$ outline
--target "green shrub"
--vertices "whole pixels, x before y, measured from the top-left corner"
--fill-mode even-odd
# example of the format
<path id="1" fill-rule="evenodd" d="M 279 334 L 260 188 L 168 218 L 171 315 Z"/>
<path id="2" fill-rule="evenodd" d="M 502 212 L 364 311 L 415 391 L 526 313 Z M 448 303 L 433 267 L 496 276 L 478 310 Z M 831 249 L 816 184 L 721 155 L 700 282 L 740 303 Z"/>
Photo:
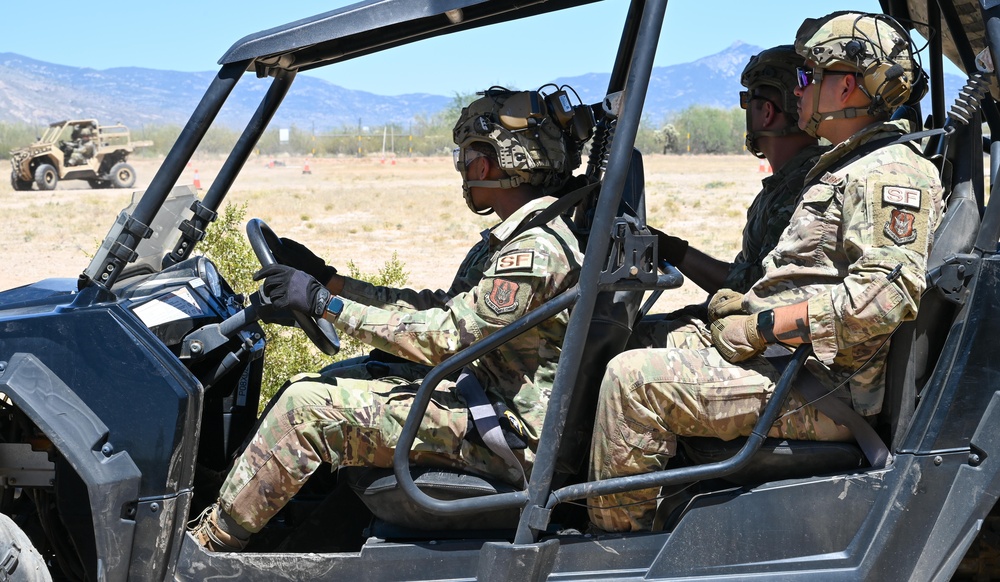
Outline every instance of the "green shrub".
<path id="1" fill-rule="evenodd" d="M 316 371 L 333 362 L 365 353 L 369 348 L 351 337 L 341 337 L 341 351 L 332 358 L 319 351 L 300 329 L 270 324 L 262 324 L 267 340 L 261 395 L 261 409 L 289 378 L 301 372 Z M 244 233 L 246 203 L 238 205 L 229 205 L 224 208 L 198 248 L 201 253 L 214 262 L 234 291 L 248 296 L 259 288 L 259 283 L 252 280 L 252 275 L 260 266 Z M 408 275 L 395 253 L 376 274 L 363 274 L 352 261 L 347 264 L 350 277 L 365 280 L 377 285 L 400 287 L 405 284 Z"/>

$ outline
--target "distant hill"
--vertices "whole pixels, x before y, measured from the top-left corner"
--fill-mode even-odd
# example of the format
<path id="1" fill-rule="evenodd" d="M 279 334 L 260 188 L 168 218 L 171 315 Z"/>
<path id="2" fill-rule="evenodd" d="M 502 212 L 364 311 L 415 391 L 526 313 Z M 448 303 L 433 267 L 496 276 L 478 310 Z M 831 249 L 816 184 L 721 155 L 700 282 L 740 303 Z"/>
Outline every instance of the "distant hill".
<path id="1" fill-rule="evenodd" d="M 0 53 L 0 121 L 43 125 L 65 118 L 94 117 L 108 123 L 118 121 L 136 127 L 146 124 L 184 124 L 214 77 L 215 72 L 187 73 L 140 68 L 117 68 L 102 70 L 72 67 L 42 62 L 12 53 Z M 360 117 L 365 125 L 376 126 L 389 122 L 407 124 L 417 116 L 430 116 L 451 104 L 452 97 L 427 94 L 386 96 L 348 89 L 309 75 L 299 75 L 272 123 L 320 131 L 356 125 Z M 643 116 L 658 125 L 671 114 L 693 105 L 729 108 L 738 104 L 739 78 L 748 58 L 762 49 L 739 41 L 723 51 L 688 63 L 653 68 Z M 266 83 L 241 82 L 237 84 L 232 96 L 219 115 L 219 122 L 234 128 L 242 128 L 260 102 Z M 597 102 L 603 98 L 610 77 L 610 73 L 591 73 L 586 75 L 556 79 L 557 84 L 571 84 L 585 102 Z M 949 104 L 965 81 L 958 75 L 946 75 L 945 82 Z"/>

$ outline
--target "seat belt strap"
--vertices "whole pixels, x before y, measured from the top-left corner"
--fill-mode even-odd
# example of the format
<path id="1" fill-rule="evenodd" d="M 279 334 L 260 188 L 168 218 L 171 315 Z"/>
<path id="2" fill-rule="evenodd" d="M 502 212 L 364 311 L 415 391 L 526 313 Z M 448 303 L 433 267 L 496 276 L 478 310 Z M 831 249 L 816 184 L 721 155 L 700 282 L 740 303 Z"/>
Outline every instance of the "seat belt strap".
<path id="1" fill-rule="evenodd" d="M 802 369 L 794 381 L 794 386 L 808 403 L 836 423 L 849 429 L 857 443 L 864 453 L 871 467 L 876 468 L 884 468 L 893 460 L 888 448 L 874 429 L 866 419 L 839 398 L 831 397 L 833 393 L 820 383 L 818 379 L 806 369 Z M 790 356 L 767 357 L 765 358 L 781 372 L 790 362 Z"/>
<path id="2" fill-rule="evenodd" d="M 500 457 L 513 469 L 520 475 L 522 486 L 527 480 L 523 467 L 508 444 L 501 428 L 495 411 L 486 394 L 485 390 L 476 377 L 465 367 L 460 374 L 456 384 L 459 393 L 465 400 L 474 420 L 475 429 L 489 449 Z"/>
<path id="3" fill-rule="evenodd" d="M 808 402 L 822 413 L 837 423 L 849 429 L 873 468 L 883 468 L 891 462 L 891 455 L 888 448 L 871 425 L 862 416 L 840 399 L 832 396 L 832 392 L 827 389 L 811 374 L 807 371 L 803 370 L 794 385 Z"/>

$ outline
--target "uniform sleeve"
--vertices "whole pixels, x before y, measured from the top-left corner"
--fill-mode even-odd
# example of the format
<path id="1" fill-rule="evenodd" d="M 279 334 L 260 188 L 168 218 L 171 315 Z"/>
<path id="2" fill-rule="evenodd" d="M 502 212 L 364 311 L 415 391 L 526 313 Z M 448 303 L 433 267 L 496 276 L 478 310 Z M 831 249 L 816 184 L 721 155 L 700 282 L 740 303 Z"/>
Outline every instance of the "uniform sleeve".
<path id="1" fill-rule="evenodd" d="M 387 310 L 409 312 L 426 310 L 434 308 L 447 308 L 453 297 L 474 287 L 482 277 L 482 268 L 488 252 L 488 245 L 484 239 L 471 248 L 464 259 L 448 291 L 440 290 L 415 290 L 376 286 L 364 281 L 347 278 L 340 297 L 367 305 Z"/>
<path id="2" fill-rule="evenodd" d="M 395 288 L 384 286 L 377 286 L 361 280 L 346 278 L 340 297 L 346 300 L 390 311 L 411 312 L 444 307 L 453 299 L 446 290 L 415 290 L 404 288 Z"/>
<path id="3" fill-rule="evenodd" d="M 434 365 L 462 349 L 500 329 L 543 302 L 564 283 L 560 274 L 567 270 L 565 257 L 543 237 L 526 236 L 528 231 L 506 245 L 487 268 L 478 286 L 455 296 L 446 304 L 418 311 L 393 309 L 347 300 L 342 312 L 334 323 L 339 330 L 372 346 L 415 362 Z"/>
<path id="4" fill-rule="evenodd" d="M 842 224 L 843 248 L 851 262 L 843 282 L 809 299 L 809 323 L 814 352 L 821 361 L 831 363 L 838 352 L 877 337 L 888 335 L 902 322 L 915 317 L 921 294 L 925 288 L 926 261 L 934 227 L 940 215 L 941 188 L 932 166 L 923 160 L 890 158 L 871 165 L 863 180 L 848 181 L 843 192 Z"/>

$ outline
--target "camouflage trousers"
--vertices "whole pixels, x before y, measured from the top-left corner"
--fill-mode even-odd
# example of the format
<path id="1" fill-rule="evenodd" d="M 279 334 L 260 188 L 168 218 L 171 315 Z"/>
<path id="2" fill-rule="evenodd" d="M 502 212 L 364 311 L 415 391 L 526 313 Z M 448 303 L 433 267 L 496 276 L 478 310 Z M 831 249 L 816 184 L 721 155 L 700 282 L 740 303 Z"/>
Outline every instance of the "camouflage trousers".
<path id="1" fill-rule="evenodd" d="M 413 382 L 421 381 L 430 371 L 431 367 L 425 365 L 409 362 L 383 362 L 368 355 L 364 355 L 338 361 L 328 365 L 320 370 L 320 374 L 325 377 L 348 378 L 367 380 L 375 380 L 387 377 L 401 378 Z"/>
<path id="2" fill-rule="evenodd" d="M 262 418 L 256 433 L 229 473 L 220 491 L 220 503 L 223 510 L 248 532 L 257 533 L 297 492 L 324 461 L 334 469 L 349 466 L 391 467 L 396 444 L 418 386 L 400 378 L 383 378 L 380 382 L 302 374 L 292 379 L 272 401 Z M 435 391 L 424 417 L 409 456 L 411 462 L 426 466 L 448 467 L 516 482 L 521 479 L 488 450 L 465 440 L 466 430 L 475 430 L 468 422 L 468 409 L 452 383 L 442 382 Z"/>
<path id="3" fill-rule="evenodd" d="M 694 314 L 681 310 L 666 314 L 656 314 L 644 317 L 635 324 L 626 346 L 626 350 L 648 348 L 678 348 L 695 350 L 710 347 L 712 340 L 710 331 L 703 319 Z"/>
<path id="4" fill-rule="evenodd" d="M 737 365 L 725 361 L 716 349 L 685 350 L 668 348 L 627 351 L 612 359 L 603 378 L 591 450 L 590 480 L 599 480 L 661 470 L 676 452 L 677 436 L 713 437 L 728 440 L 749 434 L 773 391 L 780 374 L 766 359 L 758 357 Z M 639 531 L 651 529 L 657 506 L 658 488 L 590 498 L 590 518 L 598 528 L 608 531 Z M 793 387 L 779 420 L 770 428 L 769 436 L 792 439 L 851 441 L 851 433 L 808 405 Z"/>

